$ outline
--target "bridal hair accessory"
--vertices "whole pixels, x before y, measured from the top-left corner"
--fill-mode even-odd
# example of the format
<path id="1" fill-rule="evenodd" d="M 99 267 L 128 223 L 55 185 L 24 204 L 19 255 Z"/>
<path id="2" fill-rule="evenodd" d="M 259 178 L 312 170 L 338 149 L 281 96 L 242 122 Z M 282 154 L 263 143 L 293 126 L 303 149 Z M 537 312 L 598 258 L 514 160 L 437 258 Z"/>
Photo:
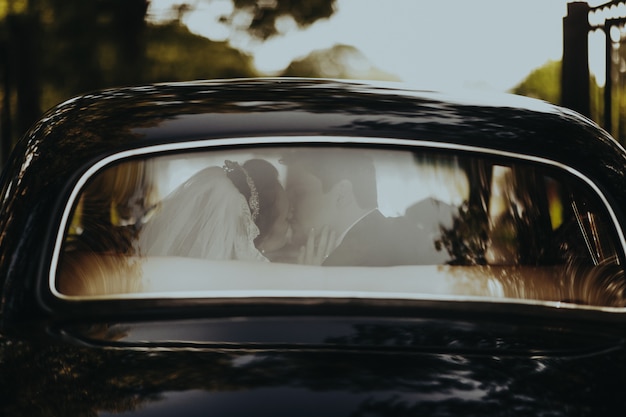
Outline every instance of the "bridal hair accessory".
<path id="1" fill-rule="evenodd" d="M 248 204 L 251 212 L 253 221 L 257 221 L 256 220 L 259 214 L 259 197 L 258 192 L 255 186 L 254 182 L 245 169 L 238 163 L 230 160 L 226 160 L 223 168 L 227 175 L 232 181 L 233 179 L 229 174 L 240 172 L 244 175 L 246 183 L 250 191 L 250 196 L 248 200 Z M 237 188 L 237 183 L 233 181 L 234 184 Z"/>

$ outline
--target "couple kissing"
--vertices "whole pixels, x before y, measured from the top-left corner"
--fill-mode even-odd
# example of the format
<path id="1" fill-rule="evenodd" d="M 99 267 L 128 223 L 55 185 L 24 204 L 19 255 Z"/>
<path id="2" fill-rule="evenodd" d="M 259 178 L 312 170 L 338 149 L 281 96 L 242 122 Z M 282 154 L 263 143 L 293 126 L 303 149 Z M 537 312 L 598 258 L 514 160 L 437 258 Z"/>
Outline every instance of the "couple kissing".
<path id="1" fill-rule="evenodd" d="M 243 164 L 226 160 L 223 167 L 208 167 L 198 172 L 164 198 L 154 215 L 143 227 L 138 238 L 138 252 L 146 256 L 183 256 L 217 260 L 272 261 L 320 265 L 347 266 L 381 266 L 414 264 L 417 232 L 399 218 L 387 218 L 378 209 L 377 183 L 375 166 L 370 156 L 359 149 L 327 148 L 323 149 L 295 149 L 283 156 L 280 162 L 286 169 L 285 187 L 280 183 L 278 170 L 268 161 L 261 159 L 250 159 Z"/>

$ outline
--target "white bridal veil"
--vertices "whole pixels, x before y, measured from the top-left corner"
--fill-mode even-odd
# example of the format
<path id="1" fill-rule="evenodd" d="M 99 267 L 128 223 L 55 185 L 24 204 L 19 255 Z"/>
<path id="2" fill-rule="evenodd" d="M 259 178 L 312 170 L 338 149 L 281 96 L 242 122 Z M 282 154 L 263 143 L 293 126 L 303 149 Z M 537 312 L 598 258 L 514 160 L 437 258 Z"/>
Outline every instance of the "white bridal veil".
<path id="1" fill-rule="evenodd" d="M 199 171 L 162 200 L 157 210 L 141 229 L 137 244 L 138 254 L 146 256 L 178 256 L 216 260 L 227 260 L 231 259 L 251 261 L 268 261 L 254 246 L 254 240 L 260 231 L 254 222 L 246 199 L 237 189 L 221 167 L 210 167 Z"/>

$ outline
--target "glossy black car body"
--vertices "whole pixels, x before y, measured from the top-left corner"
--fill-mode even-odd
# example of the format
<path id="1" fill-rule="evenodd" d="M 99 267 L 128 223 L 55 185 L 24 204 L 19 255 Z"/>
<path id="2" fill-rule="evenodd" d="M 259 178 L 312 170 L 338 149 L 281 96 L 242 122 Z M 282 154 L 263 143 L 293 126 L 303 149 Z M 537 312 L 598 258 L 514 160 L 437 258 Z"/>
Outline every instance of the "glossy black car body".
<path id="1" fill-rule="evenodd" d="M 262 79 L 187 83 L 119 89 L 83 95 L 53 109 L 21 140 L 3 174 L 0 225 L 0 406 L 5 415 L 108 415 L 119 413 L 138 415 L 324 415 L 367 416 L 434 415 L 589 416 L 625 414 L 626 358 L 624 306 L 596 308 L 473 300 L 420 299 L 406 300 L 324 298 L 202 299 L 157 298 L 137 299 L 99 299 L 75 303 L 55 296 L 47 284 L 64 208 L 77 182 L 88 169 L 111 155 L 171 144 L 223 140 L 223 148 L 239 146 L 228 139 L 299 137 L 304 145 L 327 143 L 348 147 L 358 144 L 380 149 L 397 147 L 398 140 L 432 142 L 445 149 L 477 148 L 547 160 L 585 176 L 604 195 L 619 226 L 618 235 L 626 235 L 626 151 L 589 121 L 567 110 L 516 97 L 467 99 L 356 82 L 288 79 Z M 620 263 L 624 261 L 624 248 L 619 248 Z"/>

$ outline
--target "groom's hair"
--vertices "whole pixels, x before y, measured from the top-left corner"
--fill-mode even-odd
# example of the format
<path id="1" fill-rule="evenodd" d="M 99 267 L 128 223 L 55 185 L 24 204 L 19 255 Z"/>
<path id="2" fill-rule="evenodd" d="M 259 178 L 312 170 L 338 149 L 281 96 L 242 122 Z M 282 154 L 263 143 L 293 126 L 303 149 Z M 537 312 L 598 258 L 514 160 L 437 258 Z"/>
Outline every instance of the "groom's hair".
<path id="1" fill-rule="evenodd" d="M 317 178 L 321 181 L 323 191 L 327 192 L 336 184 L 343 180 L 348 180 L 352 185 L 355 198 L 361 208 L 377 208 L 377 189 L 376 172 L 373 160 L 365 150 L 356 148 L 324 148 L 314 149 L 308 148 L 306 149 L 296 149 L 283 157 L 280 163 L 299 167 Z"/>

